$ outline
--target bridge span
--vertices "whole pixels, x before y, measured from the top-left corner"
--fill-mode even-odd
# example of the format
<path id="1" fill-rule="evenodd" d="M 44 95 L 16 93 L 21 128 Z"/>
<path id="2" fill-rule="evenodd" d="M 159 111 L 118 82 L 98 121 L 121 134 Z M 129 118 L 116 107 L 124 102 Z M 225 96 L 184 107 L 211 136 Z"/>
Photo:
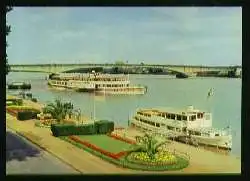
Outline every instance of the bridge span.
<path id="1" fill-rule="evenodd" d="M 231 66 L 203 66 L 181 65 L 164 65 L 144 64 L 18 64 L 14 65 L 10 65 L 11 71 L 32 72 L 39 72 L 56 73 L 70 71 L 83 68 L 95 68 L 100 67 L 110 69 L 115 67 L 127 69 L 139 69 L 137 68 L 146 69 L 162 69 L 163 71 L 167 71 L 184 74 L 189 76 L 190 75 L 196 75 L 197 73 L 206 72 L 217 72 L 226 73 L 230 71 L 235 70 L 241 74 L 241 67 L 239 66 L 229 67 Z"/>

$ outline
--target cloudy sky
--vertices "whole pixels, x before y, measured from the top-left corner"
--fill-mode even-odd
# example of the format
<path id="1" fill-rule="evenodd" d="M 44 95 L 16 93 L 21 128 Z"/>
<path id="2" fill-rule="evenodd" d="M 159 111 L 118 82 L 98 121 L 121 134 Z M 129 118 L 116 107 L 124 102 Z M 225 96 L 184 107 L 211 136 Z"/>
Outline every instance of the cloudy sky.
<path id="1" fill-rule="evenodd" d="M 11 25 L 12 31 L 7 38 L 9 46 L 7 50 L 10 64 L 62 63 L 112 63 L 118 60 L 123 60 L 131 63 L 176 64 L 203 65 L 241 65 L 242 49 L 242 16 L 240 7 L 149 7 L 60 7 L 15 7 L 7 16 L 7 24 Z"/>

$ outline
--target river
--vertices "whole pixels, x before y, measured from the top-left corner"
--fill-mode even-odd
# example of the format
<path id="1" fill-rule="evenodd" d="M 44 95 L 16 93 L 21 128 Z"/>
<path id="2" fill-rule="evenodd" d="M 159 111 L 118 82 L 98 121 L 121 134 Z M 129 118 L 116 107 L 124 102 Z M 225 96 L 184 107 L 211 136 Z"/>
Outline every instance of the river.
<path id="1" fill-rule="evenodd" d="M 241 87 L 242 83 L 241 79 L 215 78 L 202 78 L 178 79 L 166 76 L 167 75 L 130 75 L 131 84 L 139 84 L 148 86 L 148 93 L 144 95 L 130 95 L 126 96 L 122 95 L 105 96 L 98 96 L 94 97 L 92 94 L 75 92 L 71 90 L 67 90 L 61 91 L 49 88 L 45 79 L 47 74 L 43 73 L 13 72 L 10 72 L 6 79 L 7 82 L 20 81 L 30 82 L 32 86 L 31 92 L 38 100 L 45 103 L 53 100 L 58 97 L 66 101 L 70 101 L 74 104 L 75 108 L 80 108 L 83 114 L 88 115 L 89 117 L 93 116 L 97 119 L 106 119 L 115 121 L 115 123 L 122 126 L 126 126 L 128 118 L 133 115 L 137 108 L 167 107 L 182 108 L 192 104 L 194 108 L 203 109 L 213 112 L 213 127 L 223 128 L 230 125 L 233 133 L 233 145 L 231 154 L 241 157 Z M 214 88 L 214 94 L 207 100 L 207 95 L 210 88 Z"/>

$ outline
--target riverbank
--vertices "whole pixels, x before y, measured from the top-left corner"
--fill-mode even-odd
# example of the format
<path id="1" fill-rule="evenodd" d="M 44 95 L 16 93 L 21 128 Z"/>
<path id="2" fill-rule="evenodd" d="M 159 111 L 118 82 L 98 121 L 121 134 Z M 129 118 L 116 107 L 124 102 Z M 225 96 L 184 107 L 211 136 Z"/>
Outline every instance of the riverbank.
<path id="1" fill-rule="evenodd" d="M 6 113 L 6 127 L 7 127 L 17 132 L 39 146 L 40 147 L 49 152 L 80 172 L 85 173 L 97 173 L 99 174 L 106 173 L 156 173 L 154 172 L 147 172 L 137 171 L 121 168 L 118 167 L 86 152 L 58 138 L 52 136 L 49 128 L 43 128 L 35 127 L 35 123 L 34 120 L 24 121 L 19 121 L 14 117 Z M 157 172 L 158 173 L 196 173 L 241 173 L 241 163 L 240 159 L 235 158 L 231 156 L 222 155 L 209 151 L 193 147 L 192 146 L 175 142 L 172 142 L 167 146 L 171 149 L 176 149 L 177 151 L 184 152 L 188 153 L 190 157 L 190 165 L 186 168 L 179 171 L 175 171 Z M 124 129 L 122 130 L 116 130 L 115 133 L 133 139 L 137 135 L 141 135 L 142 133 L 136 130 L 132 129 Z M 44 106 L 44 104 L 38 103 L 33 102 L 28 100 L 24 100 L 24 104 L 40 109 Z"/>

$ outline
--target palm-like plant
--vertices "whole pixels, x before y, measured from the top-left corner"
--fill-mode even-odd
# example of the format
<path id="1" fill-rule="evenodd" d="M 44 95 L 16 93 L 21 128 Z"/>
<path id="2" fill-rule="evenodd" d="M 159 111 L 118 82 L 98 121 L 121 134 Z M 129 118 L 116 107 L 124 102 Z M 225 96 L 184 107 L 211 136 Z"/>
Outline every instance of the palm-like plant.
<path id="1" fill-rule="evenodd" d="M 57 122 L 60 123 L 65 119 L 66 115 L 71 115 L 73 111 L 73 104 L 72 104 L 69 102 L 63 103 L 60 99 L 56 99 L 54 103 L 50 103 L 46 105 L 43 109 L 43 112 L 46 114 L 51 114 L 52 118 L 56 119 Z"/>
<path id="2" fill-rule="evenodd" d="M 135 150 L 138 151 L 142 152 L 146 152 L 151 159 L 153 159 L 155 155 L 158 151 L 159 147 L 160 147 L 165 144 L 166 144 L 167 141 L 161 141 L 161 142 L 157 140 L 154 136 L 146 133 L 144 136 L 136 136 L 135 139 L 136 137 L 137 146 Z"/>

